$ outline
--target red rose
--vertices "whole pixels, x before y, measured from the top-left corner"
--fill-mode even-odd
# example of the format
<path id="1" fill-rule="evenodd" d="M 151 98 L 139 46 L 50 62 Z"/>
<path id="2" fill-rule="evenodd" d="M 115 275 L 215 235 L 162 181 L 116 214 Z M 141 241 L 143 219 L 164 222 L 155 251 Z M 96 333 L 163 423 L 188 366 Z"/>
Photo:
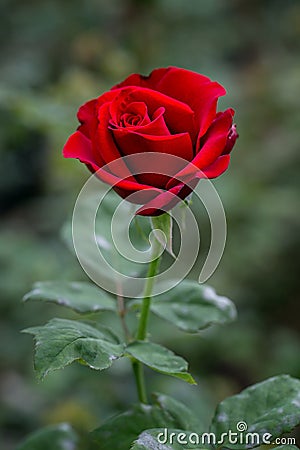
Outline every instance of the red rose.
<path id="1" fill-rule="evenodd" d="M 218 97 L 225 95 L 226 91 L 221 85 L 200 74 L 180 68 L 172 67 L 156 69 L 147 77 L 134 74 L 99 97 L 88 102 L 79 108 L 78 117 L 81 124 L 75 133 L 71 135 L 64 147 L 63 153 L 66 158 L 77 158 L 83 163 L 102 180 L 112 185 L 116 192 L 124 198 L 138 192 L 138 199 L 133 201 L 144 204 L 137 213 L 143 215 L 158 215 L 172 208 L 177 201 L 186 197 L 203 177 L 214 178 L 222 174 L 228 167 L 230 158 L 229 154 L 238 136 L 233 120 L 234 111 L 230 109 L 217 113 L 216 109 Z M 126 155 L 144 154 L 157 154 L 155 167 L 141 173 L 138 167 L 126 163 Z M 166 173 L 160 163 L 162 154 L 172 155 L 182 158 L 185 162 L 179 166 L 171 162 Z M 114 161 L 113 167 L 106 165 Z"/>

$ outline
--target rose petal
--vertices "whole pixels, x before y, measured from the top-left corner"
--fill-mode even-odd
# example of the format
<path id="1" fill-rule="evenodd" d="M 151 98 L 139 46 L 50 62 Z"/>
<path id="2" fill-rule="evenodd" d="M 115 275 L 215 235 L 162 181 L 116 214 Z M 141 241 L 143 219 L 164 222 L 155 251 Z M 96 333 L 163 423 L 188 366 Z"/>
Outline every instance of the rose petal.
<path id="1" fill-rule="evenodd" d="M 153 90 L 146 88 L 134 87 L 132 88 L 125 88 L 118 92 L 111 104 L 110 108 L 113 121 L 117 124 L 120 111 L 125 111 L 127 106 L 134 102 L 144 102 L 147 106 L 150 119 L 152 118 L 158 108 L 163 107 L 165 108 L 164 118 L 168 128 L 172 134 L 177 134 L 183 132 L 189 132 L 193 141 L 196 139 L 196 130 L 194 124 L 194 114 L 189 106 L 175 99 Z"/>
<path id="2" fill-rule="evenodd" d="M 115 86 L 114 89 L 130 86 L 138 86 L 153 89 L 163 93 L 172 98 L 174 98 L 190 106 L 195 113 L 195 121 L 199 130 L 201 135 L 205 134 L 216 113 L 216 106 L 218 97 L 225 95 L 226 91 L 219 83 L 213 82 L 207 77 L 192 71 L 174 67 L 156 69 L 148 76 L 142 76 L 138 74 L 134 74 L 130 76 L 121 83 Z"/>
<path id="3" fill-rule="evenodd" d="M 193 150 L 190 137 L 188 133 L 184 133 L 172 135 L 163 135 L 161 136 L 157 135 L 143 134 L 139 132 L 133 131 L 130 129 L 117 129 L 112 131 L 118 146 L 124 155 L 139 153 L 153 152 L 160 153 L 165 153 L 180 157 L 186 160 L 191 160 L 193 157 Z"/>
<path id="4" fill-rule="evenodd" d="M 227 170 L 230 160 L 230 155 L 222 155 L 212 164 L 201 172 L 197 172 L 194 177 L 187 181 L 188 184 L 180 183 L 169 190 L 162 193 L 158 194 L 151 200 L 139 209 L 136 213 L 137 215 L 152 216 L 160 215 L 171 209 L 181 200 L 185 199 L 195 188 L 201 178 L 214 178 L 219 176 Z"/>
<path id="5" fill-rule="evenodd" d="M 115 127 L 131 127 L 144 126 L 151 123 L 151 121 L 149 117 L 147 107 L 145 103 L 143 102 L 134 102 L 130 104 L 129 104 L 126 109 L 124 113 L 121 115 L 120 120 L 121 123 L 115 124 Z M 136 125 L 135 125 L 126 121 L 128 120 L 123 118 L 125 117 L 131 117 L 139 121 Z"/>
<path id="6" fill-rule="evenodd" d="M 136 159 L 136 165 L 134 158 L 130 159 L 130 170 L 132 174 L 138 174 L 134 177 L 144 183 L 158 187 L 164 188 L 169 180 L 171 175 L 175 174 L 183 166 L 178 164 L 178 159 L 170 157 L 165 159 L 164 154 L 180 157 L 184 159 L 188 158 L 192 159 L 193 155 L 193 149 L 190 137 L 188 133 L 184 133 L 176 135 L 162 136 L 158 136 L 146 135 L 126 129 L 118 129 L 113 131 L 117 145 L 124 155 L 128 155 L 138 153 L 143 153 L 146 159 L 149 152 L 150 154 L 149 163 L 146 170 L 141 173 L 140 160 Z M 155 159 L 153 153 L 157 153 Z"/>
<path id="7" fill-rule="evenodd" d="M 193 160 L 185 168 L 175 175 L 173 179 L 168 182 L 167 187 L 168 189 L 177 184 L 179 179 L 184 182 L 192 177 L 197 172 L 197 168 L 203 171 L 206 168 L 212 164 L 223 152 L 226 145 L 228 133 L 232 123 L 232 116 L 234 112 L 231 108 L 218 115 L 206 134 L 202 139 L 198 139 L 198 146 L 200 147 L 202 141 L 204 141 L 202 146 Z"/>
<path id="8" fill-rule="evenodd" d="M 77 112 L 77 116 L 79 121 L 81 125 L 78 129 L 89 138 L 95 133 L 97 126 L 98 122 L 97 113 L 97 109 L 103 104 L 112 100 L 116 96 L 115 92 L 110 91 L 105 93 L 99 97 L 91 100 L 82 105 Z"/>
<path id="9" fill-rule="evenodd" d="M 153 121 L 149 122 L 144 125 L 142 124 L 134 126 L 124 127 L 110 127 L 114 136 L 118 142 L 117 136 L 129 132 L 137 132 L 141 134 L 161 136 L 171 135 L 166 125 L 163 115 L 165 111 L 164 107 L 160 107 L 154 112 L 153 117 Z"/>
<path id="10" fill-rule="evenodd" d="M 228 155 L 223 155 L 219 157 L 216 161 L 206 168 L 204 168 L 201 172 L 197 173 L 197 178 L 208 178 L 210 179 L 215 178 L 219 176 L 226 171 L 229 165 L 230 161 L 230 156 Z"/>
<path id="11" fill-rule="evenodd" d="M 104 162 L 107 164 L 118 159 L 118 163 L 113 166 L 113 174 L 122 179 L 128 179 L 135 182 L 135 179 L 130 172 L 130 171 L 124 162 L 118 149 L 116 145 L 111 131 L 108 127 L 110 118 L 109 108 L 109 104 L 105 102 L 105 104 L 101 106 L 98 112 L 98 117 L 99 123 L 93 141 L 95 145 L 94 154 L 96 153 L 101 156 Z"/>
<path id="12" fill-rule="evenodd" d="M 229 154 L 231 151 L 236 141 L 239 136 L 236 130 L 236 124 L 232 124 L 232 125 L 227 136 L 227 139 L 225 147 L 223 151 L 223 154 Z"/>
<path id="13" fill-rule="evenodd" d="M 229 108 L 222 113 L 218 114 L 218 116 L 213 122 L 206 134 L 201 138 L 199 135 L 197 143 L 197 154 L 193 161 L 193 164 L 200 168 L 206 167 L 212 163 L 224 150 L 226 145 L 229 131 L 232 125 L 232 120 L 234 113 L 233 109 Z"/>
<path id="14" fill-rule="evenodd" d="M 154 187 L 150 186 L 126 179 L 121 179 L 109 172 L 109 167 L 116 171 L 116 167 L 119 161 L 120 160 L 116 160 L 107 167 L 103 168 L 99 168 L 95 164 L 90 142 L 83 134 L 77 131 L 70 136 L 63 149 L 63 156 L 66 158 L 76 158 L 87 165 L 92 172 L 96 172 L 97 177 L 103 181 L 113 186 L 114 189 L 124 198 L 137 191 L 147 191 L 147 194 L 143 194 L 146 202 L 148 201 L 158 194 L 162 192 L 162 191 Z"/>
<path id="15" fill-rule="evenodd" d="M 174 69 L 172 66 L 167 68 L 162 68 L 156 69 L 151 72 L 149 76 L 146 76 L 138 74 L 133 74 L 129 76 L 122 82 L 114 86 L 111 90 L 122 88 L 128 86 L 137 86 L 144 87 L 152 89 L 156 89 L 156 87 L 159 82 L 170 70 Z"/>
<path id="16" fill-rule="evenodd" d="M 147 184 L 153 185 L 159 187 L 165 187 L 170 175 L 174 174 L 181 168 L 178 164 L 178 159 L 171 157 L 176 156 L 184 159 L 189 157 L 192 158 L 193 152 L 191 141 L 188 133 L 184 133 L 179 135 L 159 136 L 143 135 L 139 133 L 131 131 L 120 133 L 115 129 L 116 140 L 120 149 L 126 154 L 143 153 L 147 159 L 147 153 L 152 153 L 146 170 L 153 173 L 146 173 L 145 169 L 141 175 L 139 158 L 136 165 L 134 158 L 130 160 L 130 169 L 133 174 L 137 173 L 136 178 Z M 164 158 L 165 154 L 172 155 L 168 158 Z M 157 157 L 153 159 L 153 153 L 157 153 Z M 167 178 L 164 174 L 168 174 Z"/>
<path id="17" fill-rule="evenodd" d="M 209 78 L 194 72 L 181 69 L 174 68 L 174 70 L 170 70 L 161 80 L 157 85 L 157 89 L 167 95 L 177 99 L 191 107 L 195 114 L 195 121 L 201 136 L 205 134 L 216 114 L 217 101 L 219 97 L 225 95 L 226 91 L 219 83 L 211 81 Z"/>
<path id="18" fill-rule="evenodd" d="M 91 141 L 82 133 L 79 131 L 74 132 L 68 139 L 63 148 L 63 156 L 66 158 L 76 158 L 83 162 L 89 161 L 94 163 L 94 159 L 92 149 Z"/>
<path id="19" fill-rule="evenodd" d="M 149 216 L 158 216 L 171 209 L 179 202 L 188 196 L 192 191 L 200 180 L 194 179 L 189 186 L 181 183 L 171 189 L 160 194 L 137 210 L 136 215 Z"/>

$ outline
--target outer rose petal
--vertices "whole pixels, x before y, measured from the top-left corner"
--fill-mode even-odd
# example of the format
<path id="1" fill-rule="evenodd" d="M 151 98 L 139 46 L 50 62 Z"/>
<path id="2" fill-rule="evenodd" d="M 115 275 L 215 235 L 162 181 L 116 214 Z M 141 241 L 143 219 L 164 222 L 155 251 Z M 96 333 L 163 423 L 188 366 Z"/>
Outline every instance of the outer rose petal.
<path id="1" fill-rule="evenodd" d="M 121 179 L 108 171 L 108 168 L 102 169 L 98 167 L 95 163 L 90 141 L 81 132 L 77 131 L 70 136 L 63 149 L 63 156 L 66 158 L 76 158 L 87 165 L 92 172 L 96 172 L 97 177 L 103 181 L 113 186 L 114 189 L 124 198 L 135 192 L 143 191 L 143 195 L 140 200 L 150 201 L 155 196 L 163 192 L 161 190 L 149 185 L 128 179 Z M 117 172 L 119 163 L 123 159 L 119 159 L 110 164 L 109 167 L 115 172 Z"/>
<path id="2" fill-rule="evenodd" d="M 224 155 L 219 157 L 216 161 L 207 168 L 200 172 L 197 172 L 194 177 L 187 181 L 188 184 L 180 183 L 169 190 L 157 195 L 151 200 L 139 209 L 136 213 L 137 215 L 150 216 L 155 216 L 160 215 L 171 209 L 181 200 L 187 197 L 195 188 L 201 178 L 213 178 L 217 177 L 227 170 L 230 159 L 230 155 Z"/>
<path id="3" fill-rule="evenodd" d="M 236 125 L 234 124 L 233 123 L 227 137 L 227 140 L 223 154 L 227 154 L 230 153 L 236 141 L 239 136 L 236 130 Z"/>
<path id="4" fill-rule="evenodd" d="M 224 150 L 227 142 L 228 134 L 232 125 L 232 119 L 235 111 L 230 108 L 218 115 L 218 116 L 214 121 L 203 138 L 198 137 L 197 148 L 197 154 L 193 161 L 193 164 L 200 168 L 206 167 L 215 161 L 215 160 Z"/>
<path id="5" fill-rule="evenodd" d="M 216 161 L 206 168 L 204 168 L 201 172 L 197 173 L 197 178 L 208 178 L 210 179 L 215 178 L 219 176 L 226 171 L 229 165 L 230 160 L 230 156 L 228 155 L 221 155 Z"/>
<path id="6" fill-rule="evenodd" d="M 158 216 L 171 209 L 181 200 L 182 200 L 188 196 L 196 186 L 200 179 L 194 179 L 187 185 L 181 183 L 169 190 L 157 195 L 154 199 L 150 201 L 137 210 L 136 215 L 149 216 Z"/>
<path id="7" fill-rule="evenodd" d="M 93 155 L 91 141 L 83 134 L 79 131 L 77 131 L 71 135 L 64 146 L 63 151 L 63 156 L 66 158 L 76 158 L 83 162 L 87 162 L 91 163 L 95 165 L 94 157 Z"/>
<path id="8" fill-rule="evenodd" d="M 195 120 L 201 136 L 206 132 L 216 113 L 216 107 L 218 98 L 226 94 L 226 90 L 217 82 L 213 82 L 207 77 L 194 72 L 183 69 L 175 68 L 171 68 L 169 72 L 161 79 L 157 85 L 158 90 L 183 102 L 190 106 L 195 113 Z"/>
<path id="9" fill-rule="evenodd" d="M 106 93 L 95 99 L 89 101 L 81 106 L 78 111 L 77 114 L 78 119 L 81 124 L 79 128 L 81 132 L 89 138 L 95 133 L 97 126 L 98 122 L 97 115 L 97 109 L 103 104 L 107 102 L 112 100 L 116 95 L 116 93 L 110 91 Z"/>
<path id="10" fill-rule="evenodd" d="M 113 89 L 129 86 L 139 86 L 149 88 L 161 92 L 190 106 L 195 113 L 195 120 L 197 128 L 201 135 L 205 134 L 216 113 L 216 106 L 218 97 L 225 95 L 226 91 L 219 83 L 213 82 L 207 77 L 192 71 L 187 70 L 175 67 L 170 67 L 153 70 L 149 76 L 142 76 L 138 74 L 134 74 L 130 76 L 121 83 L 115 86 Z"/>
<path id="11" fill-rule="evenodd" d="M 218 115 L 211 126 L 203 139 L 204 141 L 203 145 L 198 152 L 194 159 L 185 168 L 175 175 L 173 179 L 168 183 L 167 188 L 170 188 L 178 183 L 177 179 L 184 181 L 190 179 L 197 171 L 196 167 L 202 171 L 215 162 L 218 157 L 222 154 L 225 149 L 229 130 L 232 124 L 232 117 L 234 113 L 233 109 L 229 109 Z M 200 148 L 200 139 L 198 139 L 198 144 Z"/>
<path id="12" fill-rule="evenodd" d="M 96 109 L 97 99 L 93 99 L 80 107 L 77 114 L 78 120 L 80 121 L 81 125 L 79 128 L 82 133 L 87 137 L 90 138 L 97 126 L 97 120 Z"/>
<path id="13" fill-rule="evenodd" d="M 176 69 L 172 67 L 166 68 L 159 68 L 152 71 L 149 76 L 146 76 L 138 74 L 132 74 L 126 78 L 123 82 L 119 83 L 112 88 L 112 90 L 122 88 L 128 86 L 137 86 L 146 87 L 151 89 L 155 89 L 160 80 L 171 70 Z"/>
<path id="14" fill-rule="evenodd" d="M 98 177 L 103 181 L 111 185 L 118 183 L 119 189 L 126 188 L 130 192 L 141 189 L 147 189 L 151 187 L 142 185 L 137 182 L 130 182 L 125 179 L 120 182 L 120 179 L 114 175 L 108 170 L 101 169 L 95 162 L 91 143 L 89 139 L 79 131 L 77 131 L 70 136 L 63 149 L 63 156 L 66 158 L 76 158 L 86 165 L 91 172 L 94 173 L 96 172 Z"/>
<path id="15" fill-rule="evenodd" d="M 87 165 L 92 172 L 96 172 L 96 175 L 103 181 L 113 186 L 123 198 L 137 191 L 150 191 L 145 198 L 147 202 L 155 195 L 162 192 L 162 191 L 151 186 L 134 181 L 131 181 L 127 179 L 121 179 L 106 170 L 100 168 L 95 164 L 90 141 L 80 132 L 78 130 L 70 136 L 63 149 L 63 156 L 66 158 L 76 158 Z M 114 170 L 117 171 L 119 160 L 109 166 Z"/>
<path id="16" fill-rule="evenodd" d="M 193 153 L 193 149 L 190 137 L 188 133 L 184 133 L 176 135 L 158 136 L 146 135 L 125 130 L 118 129 L 114 131 L 115 139 L 120 150 L 126 155 L 137 153 L 144 153 L 146 158 L 152 152 L 149 162 L 148 170 L 141 173 L 140 161 L 138 158 L 136 164 L 134 158 L 130 160 L 130 167 L 131 173 L 136 174 L 135 178 L 143 183 L 160 188 L 164 188 L 169 180 L 169 176 L 164 175 L 163 173 L 174 174 L 180 169 L 177 159 L 171 157 L 166 159 L 163 154 L 168 154 L 180 157 L 184 159 L 188 158 L 192 159 Z M 157 158 L 153 161 L 153 153 L 157 153 Z"/>

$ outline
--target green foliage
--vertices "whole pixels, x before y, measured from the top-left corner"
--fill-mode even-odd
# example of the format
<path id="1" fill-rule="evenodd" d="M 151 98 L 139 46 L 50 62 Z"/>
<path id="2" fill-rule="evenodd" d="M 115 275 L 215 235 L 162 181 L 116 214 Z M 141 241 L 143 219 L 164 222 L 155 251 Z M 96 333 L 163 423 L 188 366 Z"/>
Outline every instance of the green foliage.
<path id="1" fill-rule="evenodd" d="M 259 442 L 263 444 L 262 437 L 268 433 L 267 439 L 271 442 L 275 439 L 292 430 L 300 421 L 299 405 L 300 387 L 300 381 L 287 376 L 278 376 L 252 386 L 244 390 L 238 395 L 229 398 L 220 403 L 217 408 L 208 434 L 197 422 L 194 415 L 186 406 L 167 396 L 156 396 L 152 405 L 136 405 L 130 410 L 111 419 L 91 433 L 92 445 L 91 450 L 105 450 L 111 448 L 118 450 L 162 450 L 176 450 L 205 448 L 218 448 L 243 449 L 257 447 Z M 239 440 L 236 444 L 231 443 L 228 434 L 231 429 L 232 433 L 238 432 Z M 258 437 L 247 442 L 245 433 L 256 433 Z M 239 422 L 243 422 L 249 427 L 244 432 L 236 427 Z M 275 448 L 289 450 L 293 450 L 298 448 L 292 445 L 285 445 Z M 213 433 L 215 441 L 207 441 Z M 206 441 L 201 443 L 201 436 Z M 162 434 L 158 441 L 158 433 Z M 227 437 L 221 435 L 227 432 Z"/>
<path id="2" fill-rule="evenodd" d="M 283 446 L 275 447 L 274 446 L 273 450 L 299 450 L 299 447 L 297 447 L 293 445 L 281 445 Z"/>
<path id="3" fill-rule="evenodd" d="M 18 446 L 16 450 L 79 450 L 79 449 L 83 450 L 79 443 L 79 439 L 77 435 L 73 429 L 67 424 L 58 424 L 60 425 L 49 426 L 42 429 L 30 435 L 26 439 L 22 444 Z"/>
<path id="4" fill-rule="evenodd" d="M 164 429 L 159 429 L 147 430 L 140 434 L 138 438 L 133 445 L 130 450 L 180 450 L 189 449 L 204 450 L 203 448 L 199 449 L 199 445 L 189 443 L 189 438 L 190 432 L 181 430 L 168 429 L 169 436 L 172 433 L 172 443 L 164 444 L 158 441 L 158 435 L 161 434 L 161 441 L 164 437 Z M 187 442 L 187 444 L 179 444 L 178 441 L 179 439 L 179 442 L 183 440 Z"/>
<path id="5" fill-rule="evenodd" d="M 219 440 L 223 432 L 226 433 L 230 430 L 236 431 L 238 423 L 242 421 L 246 423 L 248 427 L 245 433 L 250 432 L 257 433 L 261 436 L 266 433 L 271 433 L 273 440 L 285 433 L 289 432 L 300 423 L 300 380 L 291 377 L 287 375 L 281 375 L 254 385 L 246 389 L 239 394 L 228 398 L 221 402 L 217 409 L 211 425 L 211 432 L 215 433 Z M 224 445 L 229 448 L 252 448 L 245 445 L 230 444 L 226 438 Z"/>
<path id="6" fill-rule="evenodd" d="M 33 334 L 35 337 L 36 348 L 35 349 L 35 368 L 40 379 L 44 378 L 51 371 L 63 368 L 75 361 L 88 365 L 91 369 L 102 370 L 110 367 L 113 361 L 121 357 L 124 352 L 123 346 L 119 343 L 118 339 L 109 329 L 99 326 L 95 327 L 89 324 L 77 321 L 62 319 L 53 319 L 44 326 L 34 327 L 24 330 L 25 333 Z"/>
<path id="7" fill-rule="evenodd" d="M 183 280 L 181 283 L 164 293 L 154 297 L 151 306 L 151 311 L 160 317 L 170 322 L 185 332 L 196 333 L 213 324 L 224 324 L 229 323 L 235 319 L 236 315 L 236 310 L 234 305 L 228 298 L 217 295 L 214 289 L 205 285 L 201 285 L 195 281 L 189 280 Z"/>
<path id="8" fill-rule="evenodd" d="M 179 402 L 169 398 L 164 395 L 157 395 L 154 399 L 153 405 L 136 405 L 126 412 L 116 416 L 109 420 L 90 434 L 92 442 L 91 450 L 122 450 L 129 449 L 134 442 L 144 430 L 156 428 L 164 428 L 188 430 L 194 425 L 195 421 L 191 419 L 191 414 L 186 407 Z"/>
<path id="9" fill-rule="evenodd" d="M 126 353 L 152 369 L 164 374 L 173 376 L 191 384 L 196 384 L 196 383 L 192 376 L 187 372 L 188 364 L 183 358 L 176 355 L 171 351 L 157 344 L 145 341 L 135 341 L 127 346 Z"/>
<path id="10" fill-rule="evenodd" d="M 68 282 L 50 281 L 48 282 L 38 282 L 33 285 L 33 290 L 24 296 L 24 301 L 31 300 L 40 300 L 58 304 L 74 310 L 79 313 L 90 313 L 100 311 L 116 311 L 116 301 L 105 292 L 94 285 L 86 282 Z"/>

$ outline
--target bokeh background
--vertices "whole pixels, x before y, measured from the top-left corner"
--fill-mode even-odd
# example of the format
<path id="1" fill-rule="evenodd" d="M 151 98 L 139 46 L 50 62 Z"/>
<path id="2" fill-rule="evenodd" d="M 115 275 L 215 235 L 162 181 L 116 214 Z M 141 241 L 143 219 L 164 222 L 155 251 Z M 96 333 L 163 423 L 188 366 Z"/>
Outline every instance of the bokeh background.
<path id="1" fill-rule="evenodd" d="M 168 393 L 191 405 L 205 423 L 217 402 L 249 385 L 273 375 L 284 373 L 300 378 L 299 225 L 300 108 L 300 2 L 296 0 L 93 0 L 86 2 L 75 0 L 1 0 L 0 111 L 0 309 L 0 414 L 3 448 L 10 450 L 28 433 L 46 424 L 67 421 L 82 429 L 92 429 L 113 413 L 124 410 L 136 397 L 129 364 L 117 363 L 108 374 L 94 372 L 76 365 L 51 375 L 39 385 L 34 377 L 32 359 L 32 338 L 19 332 L 28 326 L 41 324 L 53 316 L 73 317 L 70 313 L 52 305 L 21 304 L 21 299 L 36 280 L 81 280 L 85 277 L 78 263 L 60 238 L 62 226 L 71 213 L 78 192 L 89 175 L 83 165 L 62 158 L 61 151 L 64 142 L 77 125 L 75 113 L 81 103 L 100 94 L 132 72 L 149 73 L 154 67 L 175 65 L 203 73 L 225 85 L 229 94 L 220 101 L 220 108 L 234 106 L 240 137 L 235 147 L 230 170 L 214 183 L 225 206 L 228 223 L 228 241 L 222 262 L 209 282 L 220 293 L 234 299 L 239 312 L 239 320 L 231 326 L 213 328 L 199 336 L 188 337 L 157 319 L 151 323 L 152 340 L 165 344 L 191 361 L 191 370 L 199 382 L 197 387 L 186 386 L 180 381 L 149 372 L 151 389 Z"/>

